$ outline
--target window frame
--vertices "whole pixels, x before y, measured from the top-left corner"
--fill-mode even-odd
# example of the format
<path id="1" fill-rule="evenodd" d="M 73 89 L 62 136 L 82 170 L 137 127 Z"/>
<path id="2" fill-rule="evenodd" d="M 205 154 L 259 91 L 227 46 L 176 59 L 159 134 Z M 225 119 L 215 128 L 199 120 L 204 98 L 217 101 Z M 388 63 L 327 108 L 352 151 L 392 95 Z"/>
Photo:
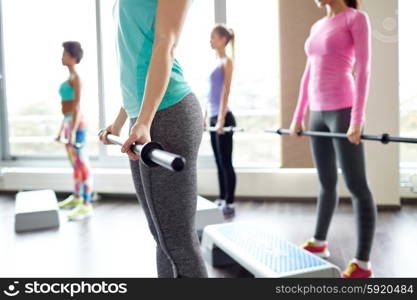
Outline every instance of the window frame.
<path id="1" fill-rule="evenodd" d="M 4 71 L 5 70 L 4 65 L 5 59 L 4 61 L 4 57 L 3 26 L 3 17 L 2 0 L 0 0 L 0 142 L 1 140 L 0 147 L 0 160 L 11 160 L 10 154 L 9 143 L 8 120 L 6 92 L 5 93 L 6 86 L 5 82 L 6 78 Z"/>

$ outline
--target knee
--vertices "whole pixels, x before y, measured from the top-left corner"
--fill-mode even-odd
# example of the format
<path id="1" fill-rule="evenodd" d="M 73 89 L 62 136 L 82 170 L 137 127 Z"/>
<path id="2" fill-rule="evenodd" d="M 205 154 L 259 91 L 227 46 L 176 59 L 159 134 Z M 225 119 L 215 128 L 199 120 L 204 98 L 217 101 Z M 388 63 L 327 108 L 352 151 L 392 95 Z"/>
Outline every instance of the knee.
<path id="1" fill-rule="evenodd" d="M 73 174 L 73 178 L 78 181 L 83 181 L 83 176 L 81 172 L 79 171 L 75 171 Z"/>
<path id="2" fill-rule="evenodd" d="M 325 192 L 336 193 L 337 183 L 337 178 L 320 178 L 320 184 L 321 190 Z"/>
<path id="3" fill-rule="evenodd" d="M 363 202 L 373 202 L 373 197 L 367 182 L 363 182 L 346 182 L 348 189 L 352 195 L 354 199 L 360 199 L 362 203 Z"/>
<path id="4" fill-rule="evenodd" d="M 87 181 L 88 180 L 90 176 L 90 172 L 88 168 L 87 167 L 83 167 L 81 171 L 82 175 L 82 179 L 83 181 Z"/>
<path id="5" fill-rule="evenodd" d="M 222 155 L 219 157 L 219 161 L 222 166 L 227 169 L 232 167 L 233 166 L 231 157 L 223 155 Z"/>

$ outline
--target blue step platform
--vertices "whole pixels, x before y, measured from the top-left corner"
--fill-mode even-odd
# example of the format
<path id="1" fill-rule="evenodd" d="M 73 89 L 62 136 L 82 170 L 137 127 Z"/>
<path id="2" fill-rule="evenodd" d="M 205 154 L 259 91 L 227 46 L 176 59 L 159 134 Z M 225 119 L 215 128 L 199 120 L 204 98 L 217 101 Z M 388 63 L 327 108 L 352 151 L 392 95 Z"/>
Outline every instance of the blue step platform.
<path id="1" fill-rule="evenodd" d="M 236 222 L 217 225 L 213 225 L 205 227 L 202 240 L 202 250 L 204 259 L 210 264 L 215 267 L 225 266 L 230 264 L 237 263 L 258 278 L 321 278 L 323 277 L 334 278 L 340 277 L 340 269 L 336 266 L 282 239 L 272 231 L 257 224 Z"/>

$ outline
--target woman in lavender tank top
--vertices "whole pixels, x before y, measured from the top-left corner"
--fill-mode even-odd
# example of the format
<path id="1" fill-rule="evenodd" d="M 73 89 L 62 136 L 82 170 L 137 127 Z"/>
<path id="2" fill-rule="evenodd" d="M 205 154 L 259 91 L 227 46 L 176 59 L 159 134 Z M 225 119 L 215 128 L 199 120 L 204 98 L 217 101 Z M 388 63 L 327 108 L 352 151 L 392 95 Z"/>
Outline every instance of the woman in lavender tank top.
<path id="1" fill-rule="evenodd" d="M 223 127 L 236 127 L 236 122 L 234 117 L 228 106 L 230 89 L 232 80 L 233 68 L 233 58 L 228 57 L 226 53 L 226 46 L 231 45 L 234 53 L 234 32 L 223 25 L 217 25 L 213 30 L 211 36 L 211 46 L 216 52 L 218 59 L 218 64 L 210 76 L 210 90 L 208 102 L 208 109 L 210 125 L 216 128 L 216 132 L 211 132 L 211 142 L 218 170 L 218 174 L 220 197 L 216 200 L 216 204 L 222 209 L 225 218 L 229 219 L 233 218 L 235 214 L 234 203 L 236 180 L 236 176 L 232 162 L 233 138 L 233 132 L 225 132 Z M 207 118 L 207 110 L 205 115 Z"/>

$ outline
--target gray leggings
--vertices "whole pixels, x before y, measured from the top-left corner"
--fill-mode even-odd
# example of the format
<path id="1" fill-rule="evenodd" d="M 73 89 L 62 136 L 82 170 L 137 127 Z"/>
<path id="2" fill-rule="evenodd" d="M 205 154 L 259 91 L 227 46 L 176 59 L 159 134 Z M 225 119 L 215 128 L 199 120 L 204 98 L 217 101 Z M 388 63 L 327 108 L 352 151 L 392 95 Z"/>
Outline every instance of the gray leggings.
<path id="1" fill-rule="evenodd" d="M 207 277 L 207 272 L 201 255 L 199 242 L 195 227 L 195 221 L 197 194 L 197 169 L 196 169 L 198 150 L 201 142 L 203 130 L 203 119 L 200 105 L 194 95 L 190 94 L 180 102 L 166 109 L 157 112 L 151 127 L 151 134 L 152 140 L 161 143 L 167 151 L 181 155 L 186 158 L 186 166 L 182 172 L 172 172 L 160 167 L 154 168 L 149 168 L 141 161 L 130 161 L 131 170 L 138 199 L 145 213 L 150 230 L 156 242 L 156 253 L 158 278 Z M 131 119 L 131 127 L 137 119 Z"/>
<path id="2" fill-rule="evenodd" d="M 365 153 L 363 144 L 357 146 L 352 144 L 347 140 L 320 138 L 315 137 L 311 139 L 311 145 L 316 167 L 318 171 L 321 188 L 318 203 L 318 214 L 316 227 L 315 238 L 319 240 L 326 240 L 327 235 L 331 220 L 338 202 L 338 198 L 336 188 L 338 176 L 336 158 L 342 171 L 347 187 L 352 195 L 353 205 L 356 215 L 358 239 L 356 258 L 365 261 L 369 261 L 375 230 L 376 210 L 376 206 L 367 181 L 365 166 Z M 350 124 L 351 114 L 351 108 L 332 111 L 312 112 L 310 119 L 310 130 L 338 133 L 347 133 Z"/>

